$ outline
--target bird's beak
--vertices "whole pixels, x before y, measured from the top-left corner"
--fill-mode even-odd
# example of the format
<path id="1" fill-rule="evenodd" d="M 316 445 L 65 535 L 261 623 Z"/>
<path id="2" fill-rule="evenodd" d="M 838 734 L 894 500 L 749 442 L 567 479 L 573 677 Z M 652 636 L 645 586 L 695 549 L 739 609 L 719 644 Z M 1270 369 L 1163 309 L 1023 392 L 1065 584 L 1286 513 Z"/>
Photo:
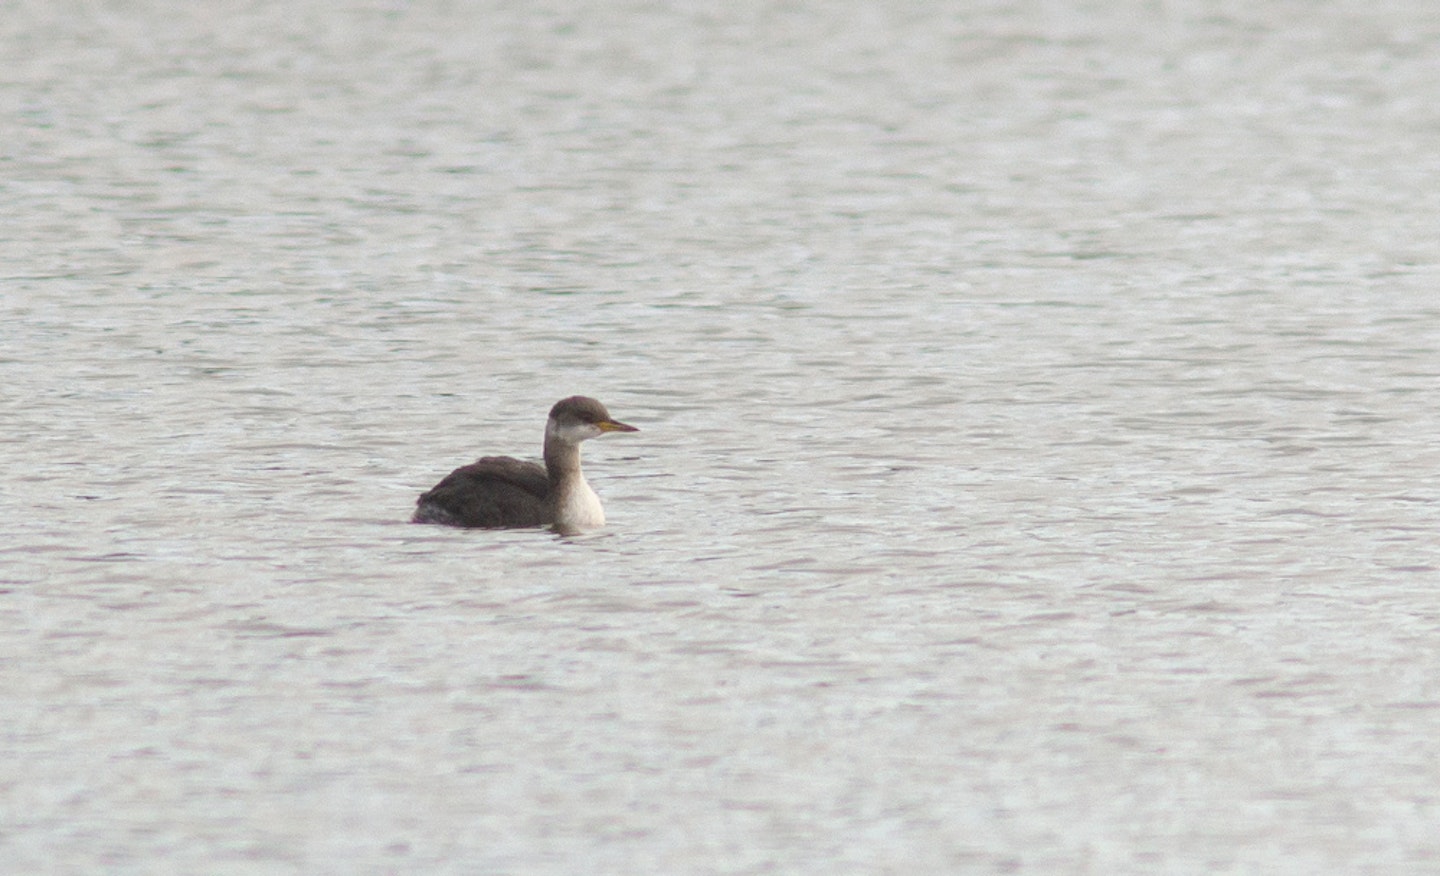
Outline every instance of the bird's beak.
<path id="1" fill-rule="evenodd" d="M 636 427 L 616 421 L 601 421 L 596 424 L 603 432 L 635 432 L 640 431 Z"/>

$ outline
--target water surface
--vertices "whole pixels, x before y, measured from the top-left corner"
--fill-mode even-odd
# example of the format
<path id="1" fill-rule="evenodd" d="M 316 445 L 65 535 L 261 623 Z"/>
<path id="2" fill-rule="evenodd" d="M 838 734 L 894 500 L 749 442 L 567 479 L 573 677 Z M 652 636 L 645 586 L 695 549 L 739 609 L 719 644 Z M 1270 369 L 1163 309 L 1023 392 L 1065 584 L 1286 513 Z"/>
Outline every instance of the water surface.
<path id="1" fill-rule="evenodd" d="M 24 872 L 832 873 L 945 872 L 1430 872 L 1440 861 L 1440 552 L 1437 257 L 1439 24 L 1422 4 L 888 4 L 404 3 L 173 8 L 156 4 L 15 4 L 4 17 L 0 338 L 0 698 L 0 852 Z M 537 456 L 545 409 L 571 393 L 593 394 L 642 432 L 589 443 L 585 459 L 611 525 L 586 537 L 409 526 L 414 495 L 484 452 Z"/>

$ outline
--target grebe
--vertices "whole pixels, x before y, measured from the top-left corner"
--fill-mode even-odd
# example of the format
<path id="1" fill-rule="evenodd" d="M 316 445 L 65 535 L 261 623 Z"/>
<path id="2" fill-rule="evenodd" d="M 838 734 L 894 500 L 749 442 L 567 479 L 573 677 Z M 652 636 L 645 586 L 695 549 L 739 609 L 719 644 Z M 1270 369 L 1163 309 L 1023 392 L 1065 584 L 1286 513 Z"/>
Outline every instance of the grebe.
<path id="1" fill-rule="evenodd" d="M 580 460 L 580 443 L 609 432 L 637 432 L 635 427 L 614 420 L 603 404 L 593 398 L 575 396 L 558 401 L 549 412 L 544 438 L 544 466 L 508 457 L 486 457 L 457 469 L 419 497 L 412 522 L 440 524 L 463 527 L 512 528 L 551 525 L 560 530 L 581 530 L 605 525 L 605 516 L 601 502 L 583 476 Z"/>

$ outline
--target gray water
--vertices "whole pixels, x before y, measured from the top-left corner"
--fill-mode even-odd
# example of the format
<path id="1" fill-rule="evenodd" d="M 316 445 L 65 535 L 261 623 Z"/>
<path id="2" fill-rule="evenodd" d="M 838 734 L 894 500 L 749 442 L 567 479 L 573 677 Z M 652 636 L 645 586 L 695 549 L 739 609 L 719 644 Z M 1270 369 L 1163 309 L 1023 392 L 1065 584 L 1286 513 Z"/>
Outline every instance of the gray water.
<path id="1" fill-rule="evenodd" d="M 1440 873 L 1440 401 L 1440 16 L 1425 2 L 576 2 L 180 4 L 20 0 L 0 13 L 0 826 L 0 861 L 12 873 Z M 482 453 L 537 456 L 545 409 L 570 393 L 594 394 L 642 432 L 590 442 L 585 463 L 611 522 L 593 535 L 465 531 L 406 524 L 416 493 Z"/>

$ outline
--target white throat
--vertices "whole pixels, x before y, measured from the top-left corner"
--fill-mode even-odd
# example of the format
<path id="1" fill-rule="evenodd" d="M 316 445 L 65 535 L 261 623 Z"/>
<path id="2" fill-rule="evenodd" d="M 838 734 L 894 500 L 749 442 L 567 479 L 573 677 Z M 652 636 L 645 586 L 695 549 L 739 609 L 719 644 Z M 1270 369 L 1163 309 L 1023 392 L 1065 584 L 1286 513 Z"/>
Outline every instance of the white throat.
<path id="1" fill-rule="evenodd" d="M 546 425 L 545 436 L 547 441 L 556 440 L 568 445 L 577 446 L 584 441 L 603 434 L 600 428 L 592 424 L 573 424 L 562 426 L 553 419 L 548 419 Z"/>

